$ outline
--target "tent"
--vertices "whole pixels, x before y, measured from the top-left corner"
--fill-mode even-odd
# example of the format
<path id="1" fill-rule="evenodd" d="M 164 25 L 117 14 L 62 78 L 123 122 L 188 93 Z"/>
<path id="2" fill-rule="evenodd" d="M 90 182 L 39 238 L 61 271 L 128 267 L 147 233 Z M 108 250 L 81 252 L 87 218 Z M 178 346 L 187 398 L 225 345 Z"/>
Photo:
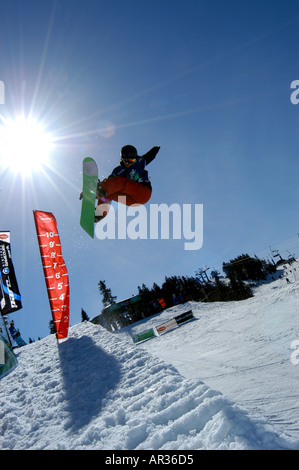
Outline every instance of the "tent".
<path id="1" fill-rule="evenodd" d="M 17 359 L 12 349 L 9 344 L 1 333 L 0 334 L 0 379 L 2 378 L 14 369 L 17 365 Z"/>

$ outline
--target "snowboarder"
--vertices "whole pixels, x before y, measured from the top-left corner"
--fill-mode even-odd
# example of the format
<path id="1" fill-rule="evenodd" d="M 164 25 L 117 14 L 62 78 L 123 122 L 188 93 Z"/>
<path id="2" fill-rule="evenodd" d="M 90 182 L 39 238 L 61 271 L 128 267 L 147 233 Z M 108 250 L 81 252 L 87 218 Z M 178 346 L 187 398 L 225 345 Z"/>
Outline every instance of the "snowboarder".
<path id="1" fill-rule="evenodd" d="M 120 165 L 116 167 L 108 177 L 102 181 L 98 181 L 96 198 L 98 199 L 98 205 L 95 214 L 95 222 L 99 221 L 106 216 L 109 210 L 112 199 L 117 202 L 120 196 L 125 196 L 125 204 L 129 206 L 134 204 L 141 205 L 146 203 L 150 199 L 152 192 L 152 187 L 149 179 L 148 172 L 145 168 L 156 156 L 161 147 L 154 147 L 143 156 L 139 156 L 136 148 L 131 145 L 127 145 L 121 148 L 120 157 Z"/>

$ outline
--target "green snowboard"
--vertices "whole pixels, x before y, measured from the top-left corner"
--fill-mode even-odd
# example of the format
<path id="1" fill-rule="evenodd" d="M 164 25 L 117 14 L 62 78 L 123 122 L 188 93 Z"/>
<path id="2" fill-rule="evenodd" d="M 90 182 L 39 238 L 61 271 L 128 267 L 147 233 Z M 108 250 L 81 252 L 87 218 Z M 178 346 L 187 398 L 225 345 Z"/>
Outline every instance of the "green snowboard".
<path id="1" fill-rule="evenodd" d="M 98 170 L 96 162 L 90 157 L 86 157 L 83 161 L 83 191 L 82 204 L 81 211 L 80 224 L 85 231 L 93 238 L 94 238 L 95 209 L 96 193 L 98 178 Z"/>

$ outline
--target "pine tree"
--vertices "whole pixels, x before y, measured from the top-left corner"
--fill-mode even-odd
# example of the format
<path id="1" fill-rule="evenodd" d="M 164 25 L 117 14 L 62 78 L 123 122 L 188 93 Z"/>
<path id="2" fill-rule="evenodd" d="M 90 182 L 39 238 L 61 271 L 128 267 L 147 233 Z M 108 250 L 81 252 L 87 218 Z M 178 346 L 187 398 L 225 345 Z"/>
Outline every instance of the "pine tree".
<path id="1" fill-rule="evenodd" d="M 49 326 L 50 334 L 55 334 L 55 330 L 54 321 L 52 320 L 49 321 Z"/>
<path id="2" fill-rule="evenodd" d="M 230 279 L 230 286 L 229 284 L 230 292 L 230 298 L 227 300 L 235 301 L 244 300 L 253 296 L 251 289 L 243 280 L 235 278 L 232 276 Z"/>
<path id="3" fill-rule="evenodd" d="M 83 321 L 81 322 L 88 321 L 90 320 L 86 312 L 81 308 L 81 319 L 82 317 L 81 321 Z"/>
<path id="4" fill-rule="evenodd" d="M 105 307 L 111 304 L 115 303 L 115 301 L 117 297 L 116 296 L 112 296 L 111 289 L 106 287 L 106 281 L 99 281 L 98 285 L 100 292 L 102 295 L 102 302 Z"/>
<path id="5" fill-rule="evenodd" d="M 138 292 L 140 295 L 144 295 L 149 296 L 151 295 L 151 292 L 149 288 L 143 283 L 141 287 L 139 285 L 138 288 Z"/>
<path id="6" fill-rule="evenodd" d="M 261 280 L 266 279 L 267 272 L 273 272 L 273 267 L 265 262 L 264 260 L 261 260 L 256 256 L 253 258 L 247 254 L 243 254 L 227 263 L 223 263 L 223 270 L 229 279 L 245 281 L 248 280 Z"/>

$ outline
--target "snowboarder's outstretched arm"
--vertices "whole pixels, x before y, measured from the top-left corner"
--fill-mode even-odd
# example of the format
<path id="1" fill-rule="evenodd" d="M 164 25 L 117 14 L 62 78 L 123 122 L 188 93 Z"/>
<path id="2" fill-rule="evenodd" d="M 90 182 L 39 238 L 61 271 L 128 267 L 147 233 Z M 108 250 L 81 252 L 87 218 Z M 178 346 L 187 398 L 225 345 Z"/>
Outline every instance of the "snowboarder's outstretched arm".
<path id="1" fill-rule="evenodd" d="M 160 149 L 160 147 L 159 146 L 155 146 L 145 154 L 141 156 L 145 159 L 147 165 L 153 161 Z"/>

